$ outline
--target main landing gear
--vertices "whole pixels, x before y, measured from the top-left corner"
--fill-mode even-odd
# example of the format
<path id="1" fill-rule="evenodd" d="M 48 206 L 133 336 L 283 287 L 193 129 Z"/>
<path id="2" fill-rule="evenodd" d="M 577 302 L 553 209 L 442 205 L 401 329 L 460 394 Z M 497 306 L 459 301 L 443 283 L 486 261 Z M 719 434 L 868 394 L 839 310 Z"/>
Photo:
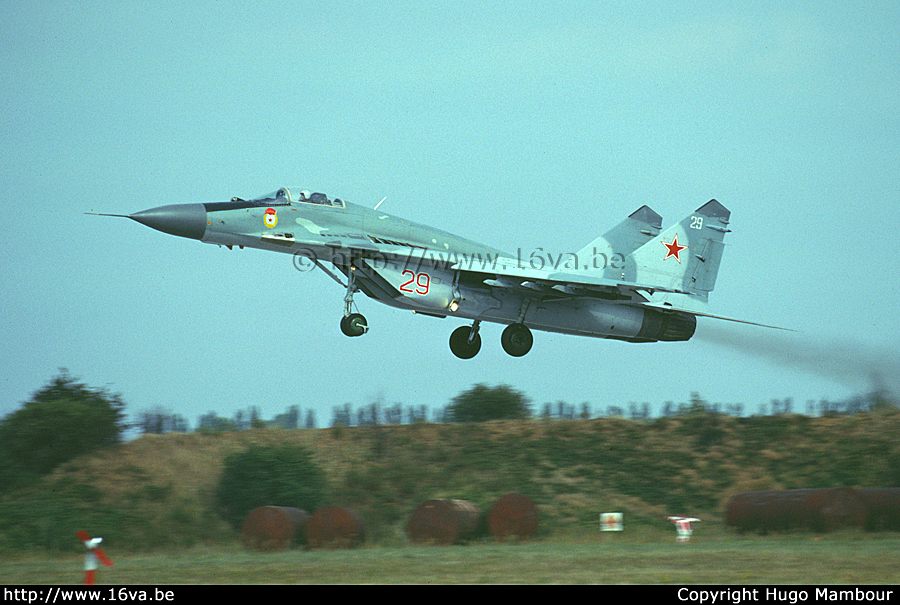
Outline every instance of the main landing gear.
<path id="1" fill-rule="evenodd" d="M 481 339 L 478 332 L 480 321 L 476 320 L 471 327 L 467 326 L 462 326 L 453 331 L 450 337 L 450 348 L 454 355 L 462 359 L 470 359 L 478 353 L 481 347 Z M 529 328 L 521 323 L 514 323 L 505 328 L 501 337 L 501 344 L 504 350 L 510 355 L 516 357 L 522 356 L 529 352 L 533 344 L 533 336 Z"/>
<path id="2" fill-rule="evenodd" d="M 506 327 L 501 336 L 501 344 L 504 350 L 510 355 L 516 357 L 523 356 L 529 352 L 533 344 L 533 336 L 528 327 L 521 323 L 514 323 Z"/>
<path id="3" fill-rule="evenodd" d="M 521 357 L 529 352 L 533 344 L 533 336 L 530 330 L 522 321 L 530 303 L 526 300 L 522 308 L 518 321 L 507 326 L 504 330 L 501 337 L 501 344 L 505 352 L 514 357 Z M 351 264 L 347 276 L 344 315 L 339 323 L 342 333 L 349 337 L 360 337 L 368 331 L 367 319 L 362 314 L 353 311 L 353 296 L 358 290 L 355 284 L 354 273 L 357 268 Z M 450 349 L 455 356 L 462 359 L 471 359 L 481 350 L 481 338 L 479 334 L 480 320 L 475 320 L 471 326 L 462 326 L 453 331 L 449 340 Z"/>
<path id="4" fill-rule="evenodd" d="M 481 339 L 478 333 L 480 321 L 476 320 L 471 327 L 467 326 L 461 326 L 452 332 L 449 343 L 453 354 L 462 359 L 469 359 L 475 356 L 479 351 L 481 347 Z"/>

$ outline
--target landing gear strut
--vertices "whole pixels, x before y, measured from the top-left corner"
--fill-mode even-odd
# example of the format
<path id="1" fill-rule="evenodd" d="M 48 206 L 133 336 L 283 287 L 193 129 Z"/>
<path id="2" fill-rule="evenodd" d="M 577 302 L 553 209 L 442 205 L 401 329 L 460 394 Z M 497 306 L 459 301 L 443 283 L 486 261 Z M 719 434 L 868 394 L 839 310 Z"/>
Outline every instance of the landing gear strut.
<path id="1" fill-rule="evenodd" d="M 353 302 L 353 295 L 358 289 L 355 285 L 354 273 L 356 269 L 352 264 L 347 274 L 348 278 L 347 285 L 347 292 L 344 298 L 345 305 L 344 316 L 341 320 L 340 325 L 342 332 L 349 337 L 355 337 L 363 335 L 368 331 L 367 320 L 362 314 L 352 312 Z"/>
<path id="2" fill-rule="evenodd" d="M 471 327 L 467 326 L 462 326 L 453 331 L 450 337 L 450 347 L 453 354 L 462 359 L 469 359 L 475 356 L 479 351 L 481 347 L 481 339 L 478 331 L 480 322 L 476 320 Z"/>
<path id="3" fill-rule="evenodd" d="M 525 316 L 531 304 L 531 299 L 525 298 L 522 302 L 517 321 L 507 326 L 504 330 L 501 336 L 501 346 L 510 356 L 519 357 L 523 356 L 529 352 L 533 344 L 533 336 L 529 328 L 525 326 L 524 322 Z"/>

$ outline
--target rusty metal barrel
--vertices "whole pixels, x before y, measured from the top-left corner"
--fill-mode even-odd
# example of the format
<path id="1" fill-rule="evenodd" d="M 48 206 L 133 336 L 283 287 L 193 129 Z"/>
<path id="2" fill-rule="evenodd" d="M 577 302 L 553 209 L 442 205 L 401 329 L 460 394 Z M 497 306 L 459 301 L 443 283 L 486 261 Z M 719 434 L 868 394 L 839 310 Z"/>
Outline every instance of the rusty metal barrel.
<path id="1" fill-rule="evenodd" d="M 244 520 L 242 527 L 242 541 L 246 549 L 265 551 L 283 550 L 290 547 L 301 535 L 304 523 L 308 516 L 305 511 L 295 508 L 276 506 L 262 506 L 251 511 Z"/>
<path id="2" fill-rule="evenodd" d="M 360 545 L 365 540 L 365 526 L 360 516 L 352 509 L 331 505 L 318 508 L 309 518 L 305 525 L 305 532 L 309 548 L 352 548 Z"/>
<path id="3" fill-rule="evenodd" d="M 447 545 L 463 543 L 475 537 L 481 512 L 479 508 L 471 502 L 457 499 L 433 499 L 422 503 L 413 511 L 408 524 L 408 535 L 411 541 L 417 543 L 431 543 L 439 545 Z"/>
<path id="4" fill-rule="evenodd" d="M 868 488 L 858 490 L 868 506 L 868 513 L 865 526 L 867 530 L 873 531 L 878 530 L 900 531 L 900 488 Z"/>
<path id="5" fill-rule="evenodd" d="M 518 493 L 510 493 L 501 497 L 494 503 L 487 516 L 488 526 L 491 533 L 498 542 L 502 542 L 509 537 L 519 540 L 531 538 L 536 532 L 538 527 L 538 509 L 532 500 Z"/>
<path id="6" fill-rule="evenodd" d="M 851 488 L 820 488 L 746 492 L 733 497 L 726 506 L 725 523 L 741 532 L 752 531 L 762 532 L 795 529 L 808 529 L 819 532 L 827 532 L 845 528 L 862 527 L 866 522 L 868 507 L 865 500 L 858 490 Z"/>

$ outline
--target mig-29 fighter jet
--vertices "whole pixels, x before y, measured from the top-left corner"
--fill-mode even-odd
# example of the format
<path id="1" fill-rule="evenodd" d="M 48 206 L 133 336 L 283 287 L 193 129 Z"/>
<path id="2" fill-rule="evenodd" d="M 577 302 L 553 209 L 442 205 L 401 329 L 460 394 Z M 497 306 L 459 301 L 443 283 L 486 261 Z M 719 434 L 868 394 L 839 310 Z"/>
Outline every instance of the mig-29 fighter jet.
<path id="1" fill-rule="evenodd" d="M 713 199 L 664 231 L 660 215 L 644 205 L 616 226 L 577 252 L 553 254 L 541 250 L 513 255 L 425 225 L 399 218 L 374 209 L 295 188 L 284 188 L 247 200 L 167 205 L 122 216 L 162 232 L 228 247 L 251 247 L 293 255 L 296 266 L 319 267 L 345 289 L 344 310 L 340 325 L 344 334 L 355 338 L 368 332 L 366 317 L 355 311 L 354 295 L 359 292 L 388 305 L 435 317 L 457 317 L 471 321 L 450 334 L 450 349 L 458 358 L 469 359 L 481 349 L 480 325 L 483 321 L 505 324 L 500 343 L 511 356 L 523 356 L 533 347 L 532 329 L 634 342 L 685 341 L 694 335 L 697 315 L 739 321 L 706 313 L 708 296 L 715 286 L 731 212 Z"/>

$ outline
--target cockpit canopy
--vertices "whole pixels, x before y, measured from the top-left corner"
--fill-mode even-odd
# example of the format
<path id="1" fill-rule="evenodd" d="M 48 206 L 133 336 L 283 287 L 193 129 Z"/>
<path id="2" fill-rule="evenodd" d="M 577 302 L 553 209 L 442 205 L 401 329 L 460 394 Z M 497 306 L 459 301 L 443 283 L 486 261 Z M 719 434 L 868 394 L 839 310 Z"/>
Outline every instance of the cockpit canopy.
<path id="1" fill-rule="evenodd" d="M 331 207 L 344 208 L 345 204 L 343 200 L 336 198 L 332 200 L 328 199 L 324 193 L 311 193 L 298 187 L 282 187 L 276 191 L 257 198 L 256 199 L 260 201 L 267 200 L 273 200 L 277 203 L 307 203 Z M 293 195 L 292 190 L 295 192 Z"/>

